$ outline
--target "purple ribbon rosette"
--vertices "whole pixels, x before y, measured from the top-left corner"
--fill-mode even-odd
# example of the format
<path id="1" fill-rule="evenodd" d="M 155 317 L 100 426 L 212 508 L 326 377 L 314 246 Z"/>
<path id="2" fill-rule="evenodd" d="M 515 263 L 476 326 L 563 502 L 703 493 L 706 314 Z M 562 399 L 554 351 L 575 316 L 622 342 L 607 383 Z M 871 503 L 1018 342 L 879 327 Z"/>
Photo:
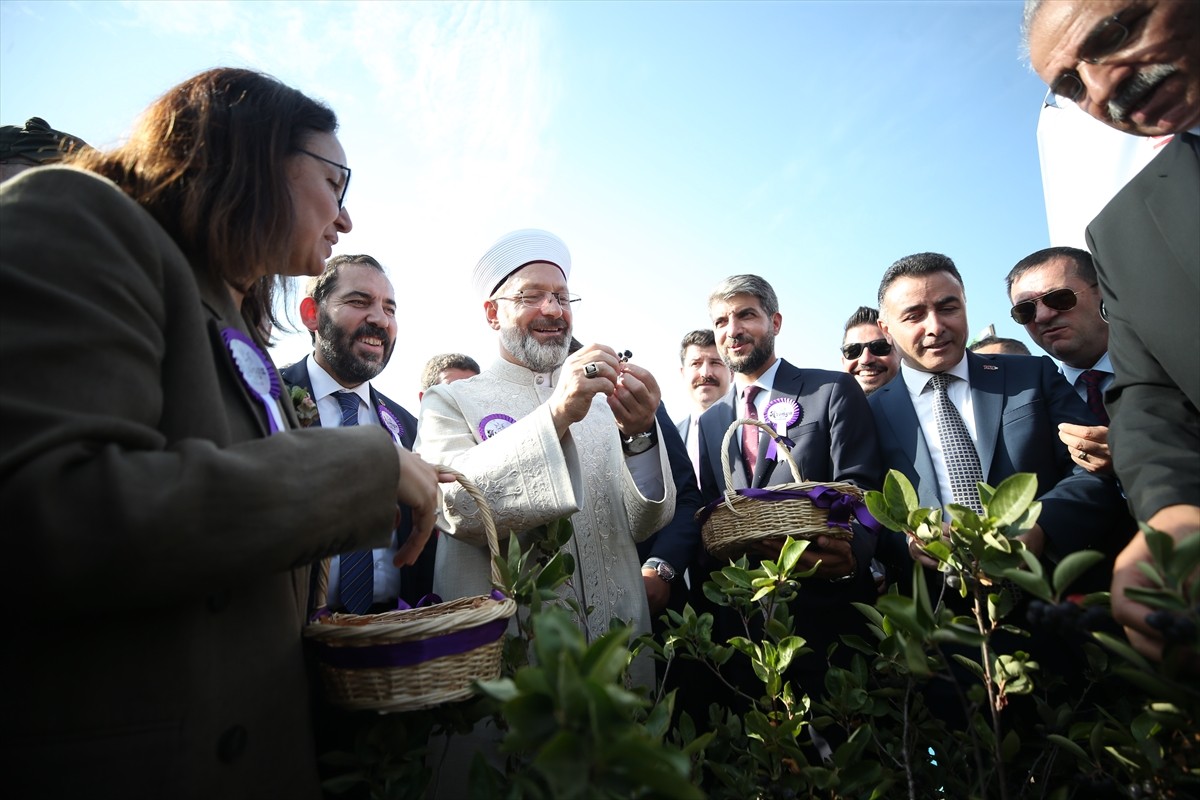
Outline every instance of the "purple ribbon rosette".
<path id="1" fill-rule="evenodd" d="M 388 430 L 392 437 L 394 442 L 398 445 L 402 445 L 402 438 L 405 432 L 403 425 L 393 412 L 382 402 L 379 402 L 377 406 L 377 413 L 381 423 Z"/>
<path id="2" fill-rule="evenodd" d="M 244 384 L 250 392 L 263 406 L 267 414 L 270 434 L 276 434 L 285 428 L 278 403 L 282 393 L 282 386 L 269 358 L 247 335 L 232 327 L 225 327 L 220 334 Z"/>
<path id="3" fill-rule="evenodd" d="M 787 397 L 780 397 L 772 400 L 768 403 L 763 415 L 767 423 L 774 430 L 778 437 L 785 437 L 787 430 L 801 419 L 801 407 L 795 399 Z M 771 437 L 766 456 L 769 460 L 778 460 L 778 454 L 776 437 Z"/>

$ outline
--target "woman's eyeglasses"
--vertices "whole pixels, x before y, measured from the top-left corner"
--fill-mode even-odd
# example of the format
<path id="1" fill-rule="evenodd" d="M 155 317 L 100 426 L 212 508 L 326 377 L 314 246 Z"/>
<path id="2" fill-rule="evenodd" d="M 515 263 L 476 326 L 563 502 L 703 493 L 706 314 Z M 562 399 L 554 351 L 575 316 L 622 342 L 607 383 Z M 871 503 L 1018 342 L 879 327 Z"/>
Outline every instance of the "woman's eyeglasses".
<path id="1" fill-rule="evenodd" d="M 325 163 L 331 165 L 344 172 L 344 178 L 338 199 L 338 205 L 339 209 L 343 207 L 351 176 L 351 168 L 301 148 L 297 148 L 297 152 L 308 155 L 313 158 Z"/>
<path id="2" fill-rule="evenodd" d="M 859 358 L 864 349 L 868 349 L 871 354 L 877 357 L 883 357 L 888 355 L 892 352 L 893 346 L 887 339 L 878 339 L 865 343 L 857 343 L 845 345 L 841 349 L 842 354 L 846 360 L 853 360 Z"/>
<path id="3" fill-rule="evenodd" d="M 1061 288 L 1032 299 L 1015 304 L 1011 309 L 1010 313 L 1013 320 L 1019 324 L 1026 325 L 1033 321 L 1036 316 L 1036 305 L 1039 301 L 1048 308 L 1057 311 L 1067 311 L 1075 307 L 1078 301 L 1077 297 L 1079 293 L 1068 288 Z"/>

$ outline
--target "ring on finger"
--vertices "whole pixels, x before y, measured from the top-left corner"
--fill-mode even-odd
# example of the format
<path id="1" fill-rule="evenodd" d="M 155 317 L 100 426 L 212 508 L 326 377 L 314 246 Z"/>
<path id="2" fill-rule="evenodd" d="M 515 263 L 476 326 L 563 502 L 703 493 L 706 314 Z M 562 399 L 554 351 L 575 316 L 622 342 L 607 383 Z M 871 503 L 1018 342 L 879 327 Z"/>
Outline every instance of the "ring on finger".
<path id="1" fill-rule="evenodd" d="M 584 373 L 587 378 L 594 378 L 598 375 L 599 369 L 596 363 L 590 362 L 584 366 Z"/>
<path id="2" fill-rule="evenodd" d="M 1078 455 L 1079 459 L 1085 462 L 1089 460 L 1089 454 L 1082 450 L 1082 448 L 1077 448 Z"/>

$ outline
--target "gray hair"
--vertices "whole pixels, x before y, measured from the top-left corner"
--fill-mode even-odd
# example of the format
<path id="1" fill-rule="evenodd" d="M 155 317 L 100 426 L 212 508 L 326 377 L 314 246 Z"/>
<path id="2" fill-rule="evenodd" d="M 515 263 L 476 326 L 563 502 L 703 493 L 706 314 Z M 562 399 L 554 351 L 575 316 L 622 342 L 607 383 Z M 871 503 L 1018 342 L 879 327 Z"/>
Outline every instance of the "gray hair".
<path id="1" fill-rule="evenodd" d="M 1021 28 L 1021 55 L 1027 62 L 1029 59 L 1029 40 L 1031 31 L 1034 21 L 1044 4 L 1045 0 L 1025 0 L 1022 17 Z"/>
<path id="2" fill-rule="evenodd" d="M 715 302 L 728 300 L 737 294 L 748 294 L 757 298 L 762 309 L 766 316 L 773 317 L 779 310 L 778 300 L 774 290 L 766 280 L 756 275 L 748 274 L 729 276 L 715 287 L 710 294 L 708 300 L 709 309 Z"/>

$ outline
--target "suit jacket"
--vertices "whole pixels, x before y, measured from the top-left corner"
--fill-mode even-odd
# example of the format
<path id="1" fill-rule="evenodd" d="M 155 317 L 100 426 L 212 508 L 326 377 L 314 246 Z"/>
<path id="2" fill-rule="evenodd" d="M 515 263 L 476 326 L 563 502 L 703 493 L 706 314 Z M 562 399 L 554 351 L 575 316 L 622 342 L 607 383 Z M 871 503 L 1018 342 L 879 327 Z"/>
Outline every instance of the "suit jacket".
<path id="1" fill-rule="evenodd" d="M 687 438 L 691 423 L 691 414 L 676 424 L 676 428 L 680 436 L 686 444 Z"/>
<path id="2" fill-rule="evenodd" d="M 414 607 L 425 595 L 432 593 L 437 533 L 429 539 L 416 563 L 400 568 L 400 597 Z M 412 414 L 370 385 L 369 392 L 373 406 L 385 405 L 401 424 L 401 443 L 404 448 L 411 451 L 416 437 L 417 421 Z M 312 396 L 313 391 L 307 358 L 305 358 L 282 369 L 280 373 L 287 386 L 301 386 Z M 399 545 L 406 541 L 411 527 L 411 511 L 401 506 L 401 520 L 397 532 Z M 313 570 L 309 603 L 310 611 L 318 603 L 317 588 L 318 570 Z M 321 427 L 319 414 L 313 421 L 310 427 Z"/>
<path id="3" fill-rule="evenodd" d="M 1124 511 L 1119 489 L 1112 477 L 1093 474 L 1075 466 L 1056 432 L 1060 422 L 1095 426 L 1098 422 L 1048 357 L 981 355 L 967 351 L 979 455 L 985 482 L 994 486 L 1017 471 L 1036 474 L 1042 511 L 1038 521 L 1046 533 L 1048 554 L 1059 557 L 1086 547 L 1111 549 L 1114 541 L 1126 539 L 1133 526 Z M 940 497 L 937 476 L 904 379 L 891 381 L 871 395 L 868 401 L 874 414 L 885 468 L 902 471 L 914 485 L 922 507 L 942 507 L 950 499 Z M 903 575 L 911 568 L 904 535 L 888 531 L 881 535 L 879 551 L 883 560 Z"/>
<path id="4" fill-rule="evenodd" d="M 1116 469 L 1138 518 L 1145 520 L 1165 506 L 1176 504 L 1200 505 L 1200 290 L 1200 145 L 1195 135 L 1177 134 L 1169 145 L 1119 192 L 1087 229 L 1088 248 L 1094 253 L 1104 305 L 1109 317 L 1110 351 L 1116 378 L 1105 397 L 1111 420 L 1110 439 Z"/>
<path id="5" fill-rule="evenodd" d="M 5 691 L 0 702 L 0 757 L 14 797 L 210 798 L 319 797 L 301 636 L 310 563 L 326 555 L 386 541 L 394 520 L 399 465 L 390 439 L 383 430 L 269 432 L 265 407 L 246 387 L 220 335 L 228 327 L 255 341 L 225 286 L 192 265 L 164 229 L 111 182 L 80 170 L 48 166 L 18 176 L 0 186 L 0 354 L 7 378 L 0 397 L 0 511 L 8 563 L 7 590 L 22 608 L 8 620 L 15 644 L 0 662 Z M 281 403 L 284 425 L 296 425 L 290 402 Z"/>

